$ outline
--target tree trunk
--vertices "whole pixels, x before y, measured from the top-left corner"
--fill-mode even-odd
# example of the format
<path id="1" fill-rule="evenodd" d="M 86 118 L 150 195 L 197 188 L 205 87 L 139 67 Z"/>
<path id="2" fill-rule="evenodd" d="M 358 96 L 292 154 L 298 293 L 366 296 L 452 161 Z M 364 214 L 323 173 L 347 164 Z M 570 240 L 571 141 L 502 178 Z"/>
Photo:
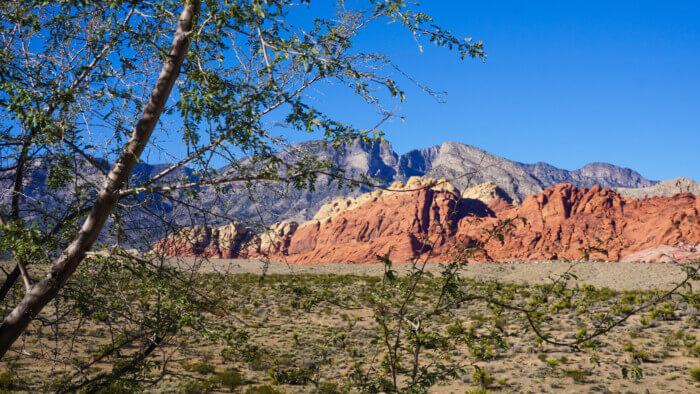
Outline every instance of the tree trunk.
<path id="1" fill-rule="evenodd" d="M 188 49 L 190 35 L 200 8 L 200 0 L 186 0 L 169 54 L 160 73 L 155 86 L 139 120 L 133 129 L 130 139 L 116 162 L 109 172 L 92 208 L 75 239 L 54 263 L 46 276 L 31 288 L 20 303 L 5 319 L 0 328 L 0 358 L 2 358 L 11 346 L 47 303 L 52 300 L 81 263 L 99 235 L 106 221 L 118 200 L 119 192 L 129 177 L 137 161 L 148 142 L 178 76 Z"/>
<path id="2" fill-rule="evenodd" d="M 16 282 L 19 277 L 20 273 L 19 265 L 16 264 L 14 268 L 7 276 L 5 281 L 0 289 L 0 303 L 3 303 L 7 295 Z"/>

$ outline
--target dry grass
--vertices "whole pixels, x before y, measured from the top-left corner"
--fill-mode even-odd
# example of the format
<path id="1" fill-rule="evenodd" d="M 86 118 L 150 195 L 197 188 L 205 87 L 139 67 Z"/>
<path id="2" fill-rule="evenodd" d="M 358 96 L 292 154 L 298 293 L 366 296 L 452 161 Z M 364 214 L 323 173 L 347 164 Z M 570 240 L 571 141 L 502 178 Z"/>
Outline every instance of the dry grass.
<path id="1" fill-rule="evenodd" d="M 164 362 L 145 376 L 160 378 L 164 365 L 167 372 L 155 385 L 145 384 L 143 390 L 157 392 L 249 391 L 254 392 L 342 392 L 352 383 L 351 372 L 358 366 L 368 369 L 378 366 L 385 351 L 371 309 L 362 307 L 367 296 L 377 285 L 379 277 L 356 275 L 302 274 L 269 274 L 263 279 L 254 274 L 202 275 L 202 280 L 221 281 L 227 314 L 210 317 L 216 325 L 243 328 L 251 335 L 246 343 L 228 347 L 220 341 L 212 343 L 191 332 L 182 333 L 153 356 Z M 483 304 L 465 305 L 452 315 L 438 317 L 433 328 L 446 333 L 457 322 L 476 333 L 485 333 L 497 324 L 504 329 L 507 350 L 487 345 L 479 353 L 463 345 L 453 347 L 445 359 L 451 364 L 464 367 L 459 377 L 431 388 L 435 392 L 462 392 L 479 389 L 481 380 L 493 392 L 645 392 L 697 392 L 700 388 L 697 380 L 700 351 L 697 341 L 700 326 L 698 310 L 680 300 L 672 302 L 673 316 L 653 311 L 632 318 L 608 335 L 576 352 L 544 344 L 530 331 L 525 331 L 522 319 L 514 314 L 495 315 Z M 78 334 L 70 324 L 63 327 L 58 341 L 37 323 L 33 324 L 13 353 L 1 364 L 0 387 L 32 391 L 49 391 L 65 377 L 74 373 L 82 361 L 95 354 L 110 341 L 107 327 L 97 322 L 82 326 Z M 555 334 L 572 340 L 586 323 L 576 310 L 560 307 L 543 325 Z M 592 289 L 597 309 L 618 301 L 630 305 L 641 303 L 647 293 Z M 94 375 L 109 370 L 129 356 L 127 352 L 92 365 L 85 373 Z M 338 302 L 308 302 L 316 295 L 332 289 Z M 527 297 L 528 286 L 505 285 L 504 289 L 515 297 Z M 429 284 L 418 292 L 427 304 L 437 295 Z M 51 354 L 51 349 L 62 349 L 60 361 Z M 487 375 L 475 374 L 475 365 Z M 68 358 L 64 353 L 68 348 L 72 352 Z"/>

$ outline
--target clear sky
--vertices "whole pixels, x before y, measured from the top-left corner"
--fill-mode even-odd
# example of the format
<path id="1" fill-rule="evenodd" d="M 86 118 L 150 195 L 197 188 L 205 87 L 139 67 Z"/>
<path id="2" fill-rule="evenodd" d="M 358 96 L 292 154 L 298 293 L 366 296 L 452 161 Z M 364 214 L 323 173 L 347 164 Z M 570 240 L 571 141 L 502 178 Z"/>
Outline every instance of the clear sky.
<path id="1" fill-rule="evenodd" d="M 545 161 L 558 167 L 572 170 L 594 161 L 603 161 L 635 169 L 647 178 L 661 180 L 684 176 L 700 180 L 700 1 L 473 1 L 423 0 L 421 6 L 440 25 L 460 35 L 484 41 L 488 57 L 485 63 L 474 60 L 459 61 L 458 57 L 425 41 L 421 54 L 412 38 L 395 27 L 382 25 L 362 35 L 358 44 L 377 47 L 392 55 L 412 76 L 436 89 L 448 91 L 447 103 L 442 104 L 414 89 L 407 89 L 407 100 L 399 109 L 406 122 L 393 121 L 382 128 L 398 153 L 451 141 L 463 142 L 516 161 L 529 162 Z M 330 99 L 322 105 L 360 127 L 372 126 L 377 114 L 349 101 Z"/>

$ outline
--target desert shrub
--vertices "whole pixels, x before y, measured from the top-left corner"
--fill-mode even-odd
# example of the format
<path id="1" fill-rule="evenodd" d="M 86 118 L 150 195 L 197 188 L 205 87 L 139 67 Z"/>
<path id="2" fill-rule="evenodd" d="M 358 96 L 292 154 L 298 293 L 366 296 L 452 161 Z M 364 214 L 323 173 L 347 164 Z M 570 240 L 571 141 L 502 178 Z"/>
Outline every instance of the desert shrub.
<path id="1" fill-rule="evenodd" d="M 216 370 L 214 366 L 204 361 L 192 362 L 194 363 L 186 362 L 182 362 L 182 366 L 185 370 L 198 373 L 203 375 L 212 373 Z"/>
<path id="2" fill-rule="evenodd" d="M 643 378 L 643 372 L 642 368 L 637 365 L 633 365 L 630 370 L 626 367 L 622 367 L 622 376 L 624 379 L 628 379 L 628 378 L 634 381 L 637 381 Z"/>
<path id="3" fill-rule="evenodd" d="M 16 377 L 13 371 L 7 371 L 0 373 L 0 389 L 6 389 L 10 390 L 14 388 L 15 388 L 16 381 Z"/>
<path id="4" fill-rule="evenodd" d="M 330 382 L 326 381 L 327 382 L 321 382 L 318 387 L 317 392 L 320 394 L 339 394 L 343 392 L 340 388 L 338 384 L 334 382 Z"/>
<path id="5" fill-rule="evenodd" d="M 588 372 L 584 370 L 580 369 L 576 368 L 578 369 L 568 369 L 564 371 L 566 375 L 572 379 L 575 383 L 583 383 L 588 375 Z"/>
<path id="6" fill-rule="evenodd" d="M 248 388 L 245 392 L 245 394 L 282 394 L 282 392 L 269 385 L 260 385 L 262 386 L 257 386 Z"/>
<path id="7" fill-rule="evenodd" d="M 233 389 L 243 384 L 243 376 L 237 371 L 230 370 L 217 373 L 212 380 L 215 383 L 219 384 L 224 387 L 231 389 Z"/>
<path id="8" fill-rule="evenodd" d="M 196 394 L 205 393 L 211 390 L 212 386 L 210 382 L 203 381 L 199 380 L 190 380 L 181 387 L 180 392 L 186 394 Z"/>
<path id="9" fill-rule="evenodd" d="M 691 346 L 687 346 L 689 350 L 688 351 L 691 356 L 694 357 L 700 358 L 700 344 L 692 344 Z"/>
<path id="10" fill-rule="evenodd" d="M 632 352 L 631 357 L 633 361 L 638 363 L 647 362 L 651 360 L 651 356 L 645 351 L 641 350 L 637 350 Z"/>
<path id="11" fill-rule="evenodd" d="M 583 342 L 579 345 L 583 348 L 590 349 L 597 349 L 600 345 L 600 341 L 596 340 L 588 340 Z"/>
<path id="12" fill-rule="evenodd" d="M 557 365 L 558 367 L 560 363 L 558 360 L 554 359 L 548 359 L 547 358 L 546 363 L 552 370 L 556 369 Z"/>
<path id="13" fill-rule="evenodd" d="M 304 385 L 312 381 L 315 374 L 312 370 L 305 368 L 286 368 L 279 366 L 268 369 L 268 375 L 272 380 L 275 385 L 283 384 L 296 385 Z"/>
<path id="14" fill-rule="evenodd" d="M 632 305 L 637 304 L 640 302 L 638 295 L 633 293 L 625 292 L 621 298 L 621 303 L 626 304 Z"/>
<path id="15" fill-rule="evenodd" d="M 480 385 L 481 389 L 486 389 L 492 385 L 494 381 L 494 379 L 487 371 L 482 368 L 475 366 L 475 370 L 471 376 L 474 382 Z"/>
<path id="16" fill-rule="evenodd" d="M 652 319 L 663 320 L 672 320 L 676 318 L 675 313 L 675 308 L 672 302 L 667 302 L 657 308 L 652 309 L 649 315 Z"/>
<path id="17" fill-rule="evenodd" d="M 125 386 L 119 382 L 114 382 L 108 386 L 100 389 L 95 392 L 98 394 L 130 394 L 136 391 Z"/>
<path id="18" fill-rule="evenodd" d="M 692 368 L 690 368 L 689 372 L 692 380 L 698 382 L 700 382 L 700 368 L 696 367 Z"/>

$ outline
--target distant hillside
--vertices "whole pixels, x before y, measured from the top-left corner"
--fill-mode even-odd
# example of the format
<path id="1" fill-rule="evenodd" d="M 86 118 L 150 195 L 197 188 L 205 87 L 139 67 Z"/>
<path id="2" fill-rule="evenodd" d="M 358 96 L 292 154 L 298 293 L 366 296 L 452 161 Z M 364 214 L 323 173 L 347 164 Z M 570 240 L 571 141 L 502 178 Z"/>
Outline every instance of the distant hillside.
<path id="1" fill-rule="evenodd" d="M 649 187 L 637 188 L 625 188 L 621 187 L 615 188 L 615 191 L 623 196 L 638 199 L 655 196 L 668 197 L 681 193 L 689 193 L 700 196 L 700 183 L 690 179 L 682 177 L 677 178 L 661 182 Z"/>
<path id="2" fill-rule="evenodd" d="M 657 181 L 652 181 L 645 178 L 635 171 L 628 168 L 623 168 L 607 163 L 596 162 L 588 164 L 581 168 L 573 171 L 562 170 L 543 162 L 539 162 L 534 164 L 525 164 L 519 163 L 528 173 L 540 181 L 546 189 L 547 188 L 563 182 L 569 183 L 583 187 L 591 187 L 598 183 L 605 188 L 625 187 L 632 188 L 648 187 L 657 183 Z"/>
<path id="3" fill-rule="evenodd" d="M 446 142 L 440 145 L 411 151 L 401 155 L 396 154 L 389 142 L 376 142 L 370 146 L 363 146 L 357 143 L 343 146 L 339 153 L 325 148 L 318 142 L 312 141 L 299 144 L 294 149 L 329 160 L 346 170 L 347 175 L 356 178 L 363 174 L 381 178 L 380 184 L 386 186 L 395 181 L 405 181 L 412 176 L 426 176 L 438 179 L 444 177 L 460 189 L 490 181 L 506 193 L 507 197 L 517 203 L 529 195 L 535 194 L 561 182 L 567 182 L 577 186 L 590 187 L 596 184 L 606 187 L 635 187 L 655 185 L 656 181 L 649 180 L 632 170 L 605 163 L 593 163 L 574 171 L 563 170 L 545 163 L 525 164 L 506 159 L 469 145 L 453 142 Z M 231 187 L 225 195 L 214 193 L 213 189 L 203 188 L 200 195 L 202 208 L 215 214 L 244 221 L 259 222 L 262 218 L 267 224 L 286 219 L 302 222 L 311 218 L 322 205 L 340 196 L 355 196 L 369 191 L 369 187 L 361 187 L 354 190 L 330 182 L 328 177 L 321 175 L 315 185 L 315 190 L 297 191 L 282 185 L 262 181 L 251 191 L 239 186 Z M 287 153 L 281 153 L 288 160 L 291 156 Z"/>
<path id="4" fill-rule="evenodd" d="M 389 142 L 376 142 L 367 147 L 357 143 L 345 145 L 338 151 L 327 148 L 316 140 L 296 145 L 292 151 L 279 153 L 284 161 L 298 160 L 300 155 L 316 155 L 335 164 L 346 171 L 346 175 L 356 179 L 363 175 L 379 178 L 378 184 L 386 186 L 395 181 L 405 181 L 412 176 L 426 176 L 438 179 L 444 177 L 461 190 L 490 181 L 505 193 L 505 198 L 517 203 L 558 183 L 567 182 L 577 186 L 590 187 L 596 184 L 606 187 L 622 187 L 627 188 L 648 187 L 657 183 L 643 177 L 635 171 L 605 163 L 592 163 L 574 171 L 560 169 L 546 163 L 524 164 L 506 159 L 469 145 L 453 142 L 446 142 L 440 145 L 411 151 L 401 155 L 396 154 Z M 268 225 L 286 219 L 302 222 L 311 218 L 322 205 L 340 196 L 356 196 L 371 190 L 366 185 L 353 190 L 330 180 L 328 176 L 319 176 L 312 190 L 295 190 L 288 185 L 262 181 L 251 185 L 233 184 L 218 190 L 207 186 L 198 188 L 199 200 L 193 205 L 164 201 L 153 213 L 155 219 L 171 219 L 186 226 L 204 220 L 205 214 L 212 225 L 228 223 L 233 220 L 254 223 L 263 222 Z M 31 197 L 40 197 L 44 206 L 58 206 L 78 203 L 70 191 L 60 192 L 53 196 L 45 196 L 43 186 L 51 164 L 40 158 L 31 162 L 26 192 Z M 148 179 L 166 168 L 166 164 L 151 165 L 143 163 L 138 165 L 129 181 L 133 184 Z M 75 164 L 86 169 L 80 173 L 86 180 L 99 184 L 100 173 L 81 159 L 77 159 Z M 165 178 L 191 180 L 198 177 L 189 168 L 182 168 Z M 0 200 L 7 200 L 12 173 L 0 173 L 0 185 L 7 191 L 0 194 Z M 235 172 L 234 165 L 218 170 L 217 174 L 224 174 L 228 171 Z M 145 219 L 135 218 L 135 224 Z"/>

